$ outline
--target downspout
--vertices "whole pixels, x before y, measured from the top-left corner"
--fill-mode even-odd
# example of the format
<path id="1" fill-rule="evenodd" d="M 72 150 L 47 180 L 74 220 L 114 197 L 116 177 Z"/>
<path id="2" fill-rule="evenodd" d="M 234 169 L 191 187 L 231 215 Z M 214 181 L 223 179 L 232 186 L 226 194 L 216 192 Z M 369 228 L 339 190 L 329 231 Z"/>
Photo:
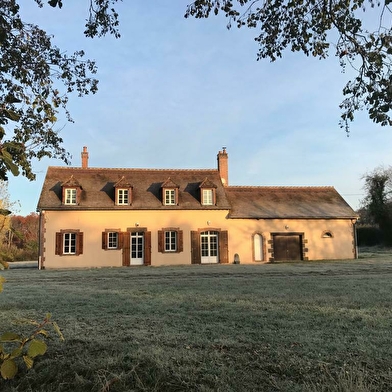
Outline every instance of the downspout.
<path id="1" fill-rule="evenodd" d="M 353 229 L 354 247 L 354 259 L 358 259 L 358 250 L 357 237 L 357 233 L 356 226 L 357 218 L 356 220 L 355 218 L 351 220 Z"/>
<path id="2" fill-rule="evenodd" d="M 43 244 L 43 237 L 44 221 L 43 223 L 44 217 L 44 211 L 40 209 L 37 209 L 37 212 L 39 212 L 39 240 L 38 245 L 39 243 L 38 256 L 38 269 L 40 270 L 44 269 L 43 250 L 44 249 Z"/>

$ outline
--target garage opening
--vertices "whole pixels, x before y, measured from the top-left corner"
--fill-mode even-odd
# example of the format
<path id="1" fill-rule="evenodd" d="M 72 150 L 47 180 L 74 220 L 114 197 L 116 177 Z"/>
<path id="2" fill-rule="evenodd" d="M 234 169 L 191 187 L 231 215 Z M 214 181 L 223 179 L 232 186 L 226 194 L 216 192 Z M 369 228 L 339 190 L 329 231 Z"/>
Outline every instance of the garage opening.
<path id="1" fill-rule="evenodd" d="M 286 261 L 303 260 L 302 238 L 302 234 L 286 234 L 273 234 L 273 241 L 274 261 Z"/>

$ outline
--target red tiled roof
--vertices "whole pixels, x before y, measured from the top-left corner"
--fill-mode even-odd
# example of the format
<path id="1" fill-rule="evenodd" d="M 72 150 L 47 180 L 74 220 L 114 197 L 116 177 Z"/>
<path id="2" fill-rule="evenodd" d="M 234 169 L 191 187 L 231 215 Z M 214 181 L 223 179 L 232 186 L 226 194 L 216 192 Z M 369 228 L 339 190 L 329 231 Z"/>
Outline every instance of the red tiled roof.
<path id="1" fill-rule="evenodd" d="M 333 187 L 235 187 L 231 186 L 226 188 L 226 194 L 231 205 L 231 209 L 229 215 L 230 218 L 247 218 L 262 219 L 285 218 L 354 218 L 358 216 Z"/>

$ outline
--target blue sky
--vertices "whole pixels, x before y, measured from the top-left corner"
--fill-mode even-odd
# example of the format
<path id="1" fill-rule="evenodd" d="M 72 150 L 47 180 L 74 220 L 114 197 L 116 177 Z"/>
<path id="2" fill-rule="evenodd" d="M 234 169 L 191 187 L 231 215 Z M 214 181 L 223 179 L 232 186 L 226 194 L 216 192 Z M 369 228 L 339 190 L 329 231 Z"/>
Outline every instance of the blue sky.
<path id="1" fill-rule="evenodd" d="M 253 39 L 257 31 L 244 28 L 227 30 L 224 17 L 211 17 L 207 20 L 184 19 L 187 2 L 179 0 L 161 1 L 154 5 L 140 0 L 129 1 L 119 4 L 121 39 L 110 37 L 88 39 L 83 36 L 84 20 L 87 16 L 87 1 L 66 1 L 62 10 L 45 7 L 41 10 L 31 1 L 23 3 L 21 12 L 25 20 L 34 22 L 54 36 L 53 43 L 70 52 L 84 48 L 88 57 L 97 61 L 98 68 L 99 90 L 96 95 L 79 98 L 75 95 L 70 97 L 69 108 L 75 123 L 69 123 L 60 115 L 57 127 L 64 141 L 64 147 L 73 155 L 72 166 L 80 166 L 82 146 L 87 146 L 90 156 L 89 163 L 91 167 L 182 168 L 216 168 L 216 153 L 225 145 L 229 156 L 229 185 L 334 186 L 354 209 L 363 197 L 362 175 L 380 165 L 388 166 L 391 162 L 392 129 L 373 124 L 364 113 L 358 115 L 351 127 L 350 138 L 339 126 L 341 92 L 352 71 L 343 74 L 334 54 L 322 61 L 289 52 L 278 62 L 256 61 L 258 47 Z M 22 177 L 9 177 L 10 200 L 20 200 L 20 215 L 35 211 L 47 166 L 64 166 L 61 161 L 45 159 L 33 163 L 37 179 L 31 182 Z"/>

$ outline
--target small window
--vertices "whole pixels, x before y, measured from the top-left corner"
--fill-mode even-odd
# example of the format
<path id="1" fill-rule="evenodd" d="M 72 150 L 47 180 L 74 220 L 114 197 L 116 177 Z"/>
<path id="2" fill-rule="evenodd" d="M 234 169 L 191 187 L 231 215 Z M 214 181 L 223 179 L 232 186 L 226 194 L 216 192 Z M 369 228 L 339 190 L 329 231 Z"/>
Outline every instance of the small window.
<path id="1" fill-rule="evenodd" d="M 123 240 L 123 237 L 121 232 L 120 229 L 106 229 L 102 234 L 102 249 L 109 250 L 117 249 L 121 249 Z"/>
<path id="2" fill-rule="evenodd" d="M 175 195 L 176 195 L 175 189 L 165 189 L 164 192 L 164 201 L 165 205 L 176 205 Z"/>
<path id="3" fill-rule="evenodd" d="M 214 203 L 213 193 L 213 189 L 203 189 L 202 192 L 202 204 L 205 205 L 213 205 Z"/>
<path id="4" fill-rule="evenodd" d="M 333 238 L 333 235 L 331 231 L 324 231 L 322 234 L 322 238 Z"/>
<path id="5" fill-rule="evenodd" d="M 67 188 L 66 187 L 65 192 L 64 204 L 71 205 L 76 205 L 77 203 L 77 192 L 76 188 Z"/>
<path id="6" fill-rule="evenodd" d="M 166 228 L 158 231 L 158 251 L 163 253 L 178 252 L 183 252 L 183 231 L 176 228 Z"/>
<path id="7" fill-rule="evenodd" d="M 66 230 L 56 233 L 56 237 L 55 252 L 56 255 L 75 255 L 77 256 L 83 253 L 83 234 L 77 230 Z"/>
<path id="8" fill-rule="evenodd" d="M 118 233 L 116 232 L 109 232 L 107 233 L 108 237 L 108 249 L 117 249 L 118 247 Z"/>
<path id="9" fill-rule="evenodd" d="M 128 205 L 129 203 L 129 190 L 127 189 L 117 189 L 117 204 L 120 205 Z"/>

